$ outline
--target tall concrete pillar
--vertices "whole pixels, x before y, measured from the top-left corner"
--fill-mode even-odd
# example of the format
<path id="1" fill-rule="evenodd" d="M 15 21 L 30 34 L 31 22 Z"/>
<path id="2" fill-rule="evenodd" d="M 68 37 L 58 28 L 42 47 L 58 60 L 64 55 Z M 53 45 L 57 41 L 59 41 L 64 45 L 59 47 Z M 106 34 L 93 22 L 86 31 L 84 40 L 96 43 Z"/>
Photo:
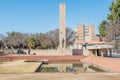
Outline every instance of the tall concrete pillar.
<path id="1" fill-rule="evenodd" d="M 104 57 L 104 54 L 102 50 L 101 53 L 101 57 Z"/>
<path id="2" fill-rule="evenodd" d="M 110 54 L 110 49 L 107 49 L 107 56 L 111 55 Z"/>
<path id="3" fill-rule="evenodd" d="M 66 5 L 63 3 L 62 2 L 59 6 L 59 48 L 61 49 L 65 49 L 66 47 Z"/>
<path id="4" fill-rule="evenodd" d="M 114 53 L 112 51 L 114 50 L 110 49 L 110 57 L 112 57 L 112 53 Z"/>
<path id="5" fill-rule="evenodd" d="M 95 56 L 99 56 L 97 54 L 97 49 L 95 49 Z"/>

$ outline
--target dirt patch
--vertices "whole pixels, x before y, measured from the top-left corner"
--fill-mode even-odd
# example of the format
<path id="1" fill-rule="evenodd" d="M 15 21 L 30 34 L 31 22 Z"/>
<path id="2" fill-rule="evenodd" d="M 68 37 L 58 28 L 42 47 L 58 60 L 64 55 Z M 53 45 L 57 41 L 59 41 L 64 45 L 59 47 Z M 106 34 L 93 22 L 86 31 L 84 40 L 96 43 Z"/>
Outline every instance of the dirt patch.
<path id="1" fill-rule="evenodd" d="M 77 74 L 69 73 L 70 74 L 66 73 L 34 73 L 32 74 L 0 74 L 0 80 L 120 80 L 120 73 L 113 73 L 115 74 L 111 73 L 81 73 Z"/>
<path id="2" fill-rule="evenodd" d="M 35 71 L 37 67 L 42 63 L 38 62 L 31 62 L 27 63 L 29 62 L 24 62 L 24 60 L 14 60 L 16 61 L 4 62 L 4 63 L 0 65 L 0 73 L 30 73 Z"/>

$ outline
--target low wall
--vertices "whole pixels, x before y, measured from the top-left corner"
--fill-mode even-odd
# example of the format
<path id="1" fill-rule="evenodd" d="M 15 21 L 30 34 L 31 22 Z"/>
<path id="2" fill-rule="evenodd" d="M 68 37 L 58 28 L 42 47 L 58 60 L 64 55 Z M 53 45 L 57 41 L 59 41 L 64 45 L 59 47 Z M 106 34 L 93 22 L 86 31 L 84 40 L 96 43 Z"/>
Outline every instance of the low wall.
<path id="1" fill-rule="evenodd" d="M 44 50 L 36 49 L 32 49 L 30 52 L 30 54 L 34 54 L 35 52 L 36 55 L 49 56 L 54 56 L 58 55 L 56 56 L 65 55 L 72 55 L 72 50 L 66 50 L 68 49 L 63 50 L 59 50 L 55 49 L 56 50 L 52 49 L 54 50 Z M 28 54 L 28 50 L 26 49 L 22 50 Z"/>

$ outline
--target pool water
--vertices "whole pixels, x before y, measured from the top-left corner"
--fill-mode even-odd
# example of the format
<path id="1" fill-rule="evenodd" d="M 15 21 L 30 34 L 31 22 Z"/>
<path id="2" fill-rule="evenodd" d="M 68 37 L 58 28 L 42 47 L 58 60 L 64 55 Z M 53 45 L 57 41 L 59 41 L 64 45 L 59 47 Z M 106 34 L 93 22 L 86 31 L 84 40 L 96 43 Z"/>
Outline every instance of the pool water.
<path id="1" fill-rule="evenodd" d="M 44 65 L 40 68 L 40 72 L 77 72 L 78 71 L 83 72 L 82 64 L 49 64 L 47 65 L 48 64 Z"/>
<path id="2" fill-rule="evenodd" d="M 53 72 L 51 73 L 56 72 L 63 72 L 67 73 L 76 72 L 78 73 L 83 72 L 103 72 L 103 70 L 92 67 L 94 66 L 91 67 L 90 65 L 90 67 L 87 65 L 77 61 L 78 62 L 71 62 L 73 63 L 69 62 L 65 62 L 65 60 L 63 64 L 63 62 L 51 62 L 47 64 L 42 64 L 42 65 L 38 70 L 37 72 Z"/>

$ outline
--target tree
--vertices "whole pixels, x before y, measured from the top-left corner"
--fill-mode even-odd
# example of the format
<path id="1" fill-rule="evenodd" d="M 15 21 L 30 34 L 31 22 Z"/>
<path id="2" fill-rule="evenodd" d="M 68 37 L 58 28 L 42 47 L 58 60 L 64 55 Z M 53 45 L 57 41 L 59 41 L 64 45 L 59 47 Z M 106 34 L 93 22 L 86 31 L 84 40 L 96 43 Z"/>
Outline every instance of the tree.
<path id="1" fill-rule="evenodd" d="M 50 42 L 52 42 L 48 44 L 54 48 L 57 48 L 59 44 L 59 29 L 54 29 L 56 30 L 52 30 L 47 33 L 47 35 L 49 39 L 47 39 L 49 43 Z M 73 30 L 67 27 L 66 30 L 66 47 L 72 44 L 73 42 L 73 34 L 74 34 Z"/>
<path id="2" fill-rule="evenodd" d="M 74 39 L 74 31 L 71 29 L 67 27 L 66 30 L 66 47 L 70 46 L 68 45 L 73 45 Z"/>
<path id="3" fill-rule="evenodd" d="M 26 34 L 23 34 L 22 44 L 23 48 L 28 48 L 28 43 L 30 36 L 28 33 L 24 33 Z"/>
<path id="4" fill-rule="evenodd" d="M 45 41 L 47 42 L 51 42 L 48 44 L 53 48 L 57 48 L 59 44 L 59 29 L 55 29 L 53 30 L 52 30 L 46 33 L 46 35 L 49 41 Z"/>
<path id="5" fill-rule="evenodd" d="M 23 34 L 19 32 L 11 31 L 13 32 L 8 32 L 7 35 L 6 40 L 5 40 L 7 45 L 14 47 L 19 47 L 23 42 L 23 38 L 24 40 Z"/>
<path id="6" fill-rule="evenodd" d="M 6 39 L 4 38 L 6 37 L 2 34 L 0 34 L 0 40 Z"/>
<path id="7" fill-rule="evenodd" d="M 6 46 L 16 48 L 20 47 L 23 48 L 41 48 L 45 49 L 52 48 L 57 48 L 59 44 L 59 29 L 56 29 L 52 30 L 46 33 L 39 33 L 33 34 L 23 33 L 12 31 L 13 32 L 8 32 L 6 37 L 3 38 L 3 40 Z M 73 30 L 69 28 L 66 28 L 66 42 L 67 46 L 71 44 L 73 39 Z M 1 36 L 0 38 L 1 40 Z"/>
<path id="8" fill-rule="evenodd" d="M 0 34 L 0 48 L 4 47 L 4 42 L 5 36 L 2 34 Z"/>
<path id="9" fill-rule="evenodd" d="M 103 20 L 100 24 L 98 28 L 99 28 L 99 30 L 101 37 L 105 37 L 106 35 L 106 29 L 108 24 L 106 20 Z"/>
<path id="10" fill-rule="evenodd" d="M 30 38 L 28 42 L 28 47 L 31 48 L 35 48 L 36 42 L 34 38 Z"/>
<path id="11" fill-rule="evenodd" d="M 0 41 L 0 47 L 1 49 L 4 45 L 3 41 L 1 39 Z"/>
<path id="12" fill-rule="evenodd" d="M 115 2 L 114 0 L 109 8 L 110 12 L 107 16 L 107 21 L 106 22 L 104 21 L 103 20 L 99 26 L 99 31 L 101 36 L 105 38 L 106 41 L 112 42 L 115 48 L 118 48 L 119 47 L 120 49 L 119 45 L 120 47 L 120 0 L 116 0 Z M 107 23 L 107 28 L 106 26 Z"/>
<path id="13" fill-rule="evenodd" d="M 118 24 L 119 23 L 120 25 L 120 0 L 116 0 L 116 2 L 113 1 L 110 7 L 109 6 L 110 14 L 108 14 L 107 19 L 113 24 Z"/>
<path id="14" fill-rule="evenodd" d="M 101 22 L 99 26 L 99 30 L 101 37 L 106 38 L 107 41 L 113 41 L 116 37 L 120 35 L 120 0 L 116 0 L 115 2 L 114 0 L 109 8 L 110 12 L 107 16 L 107 20 L 105 22 L 105 20 Z"/>
<path id="15" fill-rule="evenodd" d="M 109 25 L 108 29 L 113 31 L 109 32 L 114 36 L 113 39 L 114 39 L 120 35 L 120 0 L 115 0 L 117 1 L 113 1 L 110 7 L 109 6 L 110 14 L 108 14 L 107 18 L 109 22 L 109 23 L 110 27 Z M 112 29 L 111 30 L 111 28 L 112 28 Z"/>

